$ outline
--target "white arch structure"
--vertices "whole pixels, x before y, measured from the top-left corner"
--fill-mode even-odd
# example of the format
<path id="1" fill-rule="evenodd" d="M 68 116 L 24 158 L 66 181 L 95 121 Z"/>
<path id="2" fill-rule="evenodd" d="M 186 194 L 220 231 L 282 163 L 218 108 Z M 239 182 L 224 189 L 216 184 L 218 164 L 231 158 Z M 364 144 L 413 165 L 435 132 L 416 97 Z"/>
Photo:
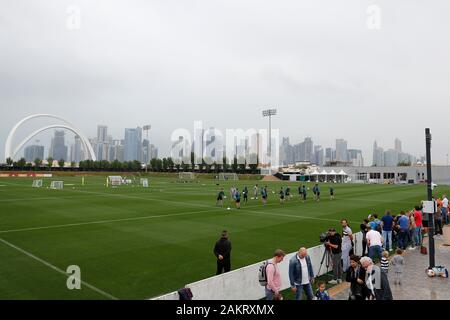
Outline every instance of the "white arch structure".
<path id="1" fill-rule="evenodd" d="M 93 149 L 88 139 L 76 128 L 70 123 L 61 117 L 50 114 L 36 114 L 27 117 L 18 122 L 13 128 L 10 132 L 7 138 L 5 148 L 5 159 L 9 158 L 13 159 L 23 146 L 30 140 L 39 133 L 49 129 L 56 128 L 61 128 L 69 130 L 79 136 L 82 143 L 84 147 L 85 154 L 89 158 L 95 161 L 96 157 Z M 59 120 L 66 123 L 65 125 L 61 124 L 50 125 L 41 128 L 35 131 L 24 139 L 18 145 L 14 150 L 12 145 L 15 134 L 19 127 L 30 120 L 37 118 L 50 118 L 54 119 Z"/>

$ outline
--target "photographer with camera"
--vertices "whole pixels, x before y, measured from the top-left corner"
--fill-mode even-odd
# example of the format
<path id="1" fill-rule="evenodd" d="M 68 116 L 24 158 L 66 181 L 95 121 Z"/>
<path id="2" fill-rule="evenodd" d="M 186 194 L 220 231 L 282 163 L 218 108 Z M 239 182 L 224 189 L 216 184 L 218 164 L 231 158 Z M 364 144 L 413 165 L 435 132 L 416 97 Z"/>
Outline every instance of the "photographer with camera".
<path id="1" fill-rule="evenodd" d="M 342 256 L 342 239 L 340 234 L 336 232 L 336 228 L 330 228 L 328 231 L 328 235 L 326 240 L 324 244 L 326 246 L 326 250 L 331 250 L 332 256 L 333 279 L 328 282 L 330 284 L 336 284 L 342 282 L 342 278 L 343 272 L 341 260 Z"/>

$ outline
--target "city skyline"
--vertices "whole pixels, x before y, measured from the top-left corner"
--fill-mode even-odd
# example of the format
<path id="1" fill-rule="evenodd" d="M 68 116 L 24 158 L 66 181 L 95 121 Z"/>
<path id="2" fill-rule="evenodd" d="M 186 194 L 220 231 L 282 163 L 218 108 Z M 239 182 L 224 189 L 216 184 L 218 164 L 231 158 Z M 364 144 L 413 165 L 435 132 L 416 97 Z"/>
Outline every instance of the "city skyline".
<path id="1" fill-rule="evenodd" d="M 413 164 L 418 160 L 422 159 L 424 155 L 412 155 L 402 151 L 402 141 L 398 138 L 393 139 L 393 148 L 382 149 L 375 140 L 373 145 L 372 162 L 367 161 L 368 155 L 364 156 L 361 149 L 348 148 L 348 141 L 341 138 L 335 138 L 335 148 L 319 144 L 315 144 L 312 137 L 306 136 L 302 142 L 290 145 L 291 137 L 280 137 L 280 165 L 290 165 L 299 162 L 308 162 L 319 165 L 330 165 L 330 162 L 358 166 L 385 166 L 393 166 L 401 162 L 409 162 Z M 109 160 L 130 161 L 137 160 L 147 164 L 153 157 L 170 157 L 170 154 L 158 154 L 158 148 L 150 140 L 144 139 L 142 134 L 143 128 L 139 127 L 133 128 L 124 128 L 124 134 L 123 139 L 117 139 L 108 133 L 108 125 L 97 125 L 97 136 L 89 138 L 98 160 Z M 79 137 L 75 134 L 73 143 L 65 142 L 65 130 L 54 130 L 49 146 L 42 145 L 36 139 L 28 143 L 19 154 L 29 162 L 33 162 L 31 158 L 39 158 L 43 160 L 50 156 L 59 161 L 61 153 L 67 154 L 65 161 L 78 163 L 83 157 L 84 151 Z M 216 137 L 206 133 L 206 140 L 202 148 L 207 148 Z M 247 147 L 249 141 L 245 140 L 236 146 L 236 153 L 241 148 Z M 284 147 L 287 143 L 291 149 L 291 155 L 287 156 Z M 47 156 L 41 157 L 33 157 L 36 153 L 43 154 L 47 150 Z M 59 136 L 60 142 L 56 144 L 59 151 L 55 152 L 55 139 Z M 209 130 L 216 129 L 210 126 Z"/>

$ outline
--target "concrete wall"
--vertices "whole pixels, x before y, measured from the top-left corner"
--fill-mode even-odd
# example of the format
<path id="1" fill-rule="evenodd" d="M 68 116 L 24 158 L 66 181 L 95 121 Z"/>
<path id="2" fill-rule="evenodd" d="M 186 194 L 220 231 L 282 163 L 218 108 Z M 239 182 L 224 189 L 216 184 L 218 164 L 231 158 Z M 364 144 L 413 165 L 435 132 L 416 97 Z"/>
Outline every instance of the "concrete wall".
<path id="1" fill-rule="evenodd" d="M 258 270 L 262 262 L 251 265 L 223 274 L 185 285 L 192 290 L 194 300 L 258 300 L 265 297 L 264 287 L 261 286 L 258 281 Z M 308 253 L 311 259 L 315 276 L 322 275 L 332 270 L 331 267 L 327 270 L 325 262 L 321 268 L 320 265 L 324 252 L 324 246 L 320 245 L 308 249 Z M 282 277 L 282 290 L 290 288 L 288 272 L 289 259 L 298 252 L 292 252 L 286 256 L 283 262 L 279 265 Z M 355 234 L 355 254 L 361 254 L 362 250 L 362 235 L 360 232 Z M 153 300 L 179 300 L 177 292 L 173 292 L 162 296 L 151 299 Z"/>

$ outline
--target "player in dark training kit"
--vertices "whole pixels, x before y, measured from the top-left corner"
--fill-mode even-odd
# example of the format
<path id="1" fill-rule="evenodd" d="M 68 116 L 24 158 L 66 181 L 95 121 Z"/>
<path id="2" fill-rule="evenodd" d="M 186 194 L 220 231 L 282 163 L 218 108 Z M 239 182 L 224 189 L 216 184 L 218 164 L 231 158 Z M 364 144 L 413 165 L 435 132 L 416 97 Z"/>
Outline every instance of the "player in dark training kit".
<path id="1" fill-rule="evenodd" d="M 216 207 L 220 202 L 221 207 L 223 207 L 223 199 L 225 194 L 223 190 L 223 187 L 219 192 L 217 196 Z"/>
<path id="2" fill-rule="evenodd" d="M 245 204 L 247 204 L 248 200 L 248 188 L 245 186 L 242 193 L 243 195 L 243 199 Z"/>
<path id="3" fill-rule="evenodd" d="M 330 200 L 334 200 L 334 191 L 333 187 L 331 187 L 329 188 L 330 194 Z"/>
<path id="4" fill-rule="evenodd" d="M 282 186 L 279 192 L 280 202 L 280 203 L 284 203 L 285 201 L 285 193 L 283 189 L 283 188 Z"/>

